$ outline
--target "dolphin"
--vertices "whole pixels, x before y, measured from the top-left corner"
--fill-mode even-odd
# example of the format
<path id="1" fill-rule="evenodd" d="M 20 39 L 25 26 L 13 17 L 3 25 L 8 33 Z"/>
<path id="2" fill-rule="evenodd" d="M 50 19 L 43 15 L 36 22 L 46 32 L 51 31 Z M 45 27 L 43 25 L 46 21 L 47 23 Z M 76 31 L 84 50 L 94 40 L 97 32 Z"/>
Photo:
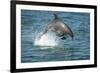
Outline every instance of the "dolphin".
<path id="1" fill-rule="evenodd" d="M 73 39 L 74 36 L 72 31 L 70 27 L 65 23 L 55 14 L 54 15 L 54 19 L 46 26 L 44 30 L 41 34 L 39 38 L 41 38 L 41 36 L 42 36 L 49 31 L 55 32 L 55 33 L 59 38 L 60 36 L 63 41 L 65 39 L 69 36 Z"/>

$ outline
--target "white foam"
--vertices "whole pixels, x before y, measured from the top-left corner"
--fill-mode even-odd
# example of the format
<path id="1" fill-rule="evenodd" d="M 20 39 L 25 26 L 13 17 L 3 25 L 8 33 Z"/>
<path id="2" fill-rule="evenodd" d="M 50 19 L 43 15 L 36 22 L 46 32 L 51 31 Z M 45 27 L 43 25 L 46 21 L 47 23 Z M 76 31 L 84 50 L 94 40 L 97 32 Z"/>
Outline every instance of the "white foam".
<path id="1" fill-rule="evenodd" d="M 46 33 L 46 34 L 44 34 L 43 36 L 42 35 L 40 39 L 37 37 L 35 38 L 35 40 L 33 41 L 35 46 L 36 45 L 36 46 L 57 46 L 58 45 L 57 38 L 53 33 Z M 38 35 L 37 36 L 38 36 Z"/>

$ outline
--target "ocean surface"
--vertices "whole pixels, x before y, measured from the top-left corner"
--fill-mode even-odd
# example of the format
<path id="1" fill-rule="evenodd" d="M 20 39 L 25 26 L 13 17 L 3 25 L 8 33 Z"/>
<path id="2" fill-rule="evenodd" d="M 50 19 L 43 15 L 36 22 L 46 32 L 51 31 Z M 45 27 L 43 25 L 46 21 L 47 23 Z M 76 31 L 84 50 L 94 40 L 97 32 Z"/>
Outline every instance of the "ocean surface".
<path id="1" fill-rule="evenodd" d="M 88 13 L 71 12 L 61 12 L 45 11 L 28 10 L 21 10 L 21 61 L 22 63 L 39 62 L 57 61 L 65 61 L 82 60 L 89 60 L 90 58 L 90 14 Z M 70 27 L 74 34 L 74 38 L 73 41 L 70 37 L 66 38 L 68 39 L 62 40 L 58 37 L 55 35 L 51 35 L 52 37 L 48 39 L 44 38 L 39 44 L 36 39 L 36 38 L 40 32 L 41 33 L 44 30 L 46 25 L 47 25 L 52 21 L 54 17 L 53 13 L 56 13 L 60 19 Z M 47 43 L 48 45 L 50 41 L 51 45 L 56 43 L 56 45 L 54 46 L 48 46 L 45 44 Z M 37 42 L 38 44 L 38 46 L 34 43 Z M 41 43 L 45 45 L 46 45 L 46 46 L 41 45 Z M 47 32 L 50 34 L 52 33 Z M 55 40 L 56 39 L 58 40 Z M 56 41 L 53 41 L 54 40 Z"/>

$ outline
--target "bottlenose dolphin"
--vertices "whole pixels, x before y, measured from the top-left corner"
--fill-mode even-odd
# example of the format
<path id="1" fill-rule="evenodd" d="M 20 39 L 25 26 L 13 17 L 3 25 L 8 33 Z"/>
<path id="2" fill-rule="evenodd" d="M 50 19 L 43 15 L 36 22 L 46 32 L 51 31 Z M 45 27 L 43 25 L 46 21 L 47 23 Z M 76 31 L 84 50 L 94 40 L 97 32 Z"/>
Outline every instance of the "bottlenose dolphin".
<path id="1" fill-rule="evenodd" d="M 40 39 L 41 37 L 42 36 L 49 31 L 55 32 L 55 33 L 59 38 L 60 36 L 62 40 L 66 39 L 68 35 L 69 36 L 73 39 L 74 35 L 73 37 L 73 33 L 69 26 L 62 21 L 55 13 L 54 15 L 54 19 L 47 25 L 42 33 L 41 32 Z"/>

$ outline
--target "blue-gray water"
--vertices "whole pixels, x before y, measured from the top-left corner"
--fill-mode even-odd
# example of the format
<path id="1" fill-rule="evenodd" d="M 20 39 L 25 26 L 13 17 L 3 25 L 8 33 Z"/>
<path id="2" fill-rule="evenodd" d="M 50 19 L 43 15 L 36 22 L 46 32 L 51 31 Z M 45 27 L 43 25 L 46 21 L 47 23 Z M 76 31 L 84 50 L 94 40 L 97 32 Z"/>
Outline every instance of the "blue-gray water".
<path id="1" fill-rule="evenodd" d="M 63 22 L 68 24 L 68 25 L 72 30 L 74 34 L 74 38 L 72 41 L 70 37 L 65 40 L 64 41 L 60 40 L 59 45 L 55 47 L 43 47 L 35 46 L 33 42 L 35 41 L 33 40 L 37 33 L 38 33 L 44 30 L 45 25 L 51 22 L 53 18 L 54 18 L 53 13 L 56 13 L 55 12 L 49 11 L 42 11 L 26 10 L 21 10 L 21 62 L 24 63 L 35 62 L 39 62 L 56 61 L 63 61 L 80 60 L 86 60 L 90 59 L 90 14 L 88 13 L 80 13 L 76 12 L 78 13 L 72 12 L 56 12 L 57 14 L 59 17 Z M 42 48 L 48 48 L 46 49 L 40 49 Z"/>

